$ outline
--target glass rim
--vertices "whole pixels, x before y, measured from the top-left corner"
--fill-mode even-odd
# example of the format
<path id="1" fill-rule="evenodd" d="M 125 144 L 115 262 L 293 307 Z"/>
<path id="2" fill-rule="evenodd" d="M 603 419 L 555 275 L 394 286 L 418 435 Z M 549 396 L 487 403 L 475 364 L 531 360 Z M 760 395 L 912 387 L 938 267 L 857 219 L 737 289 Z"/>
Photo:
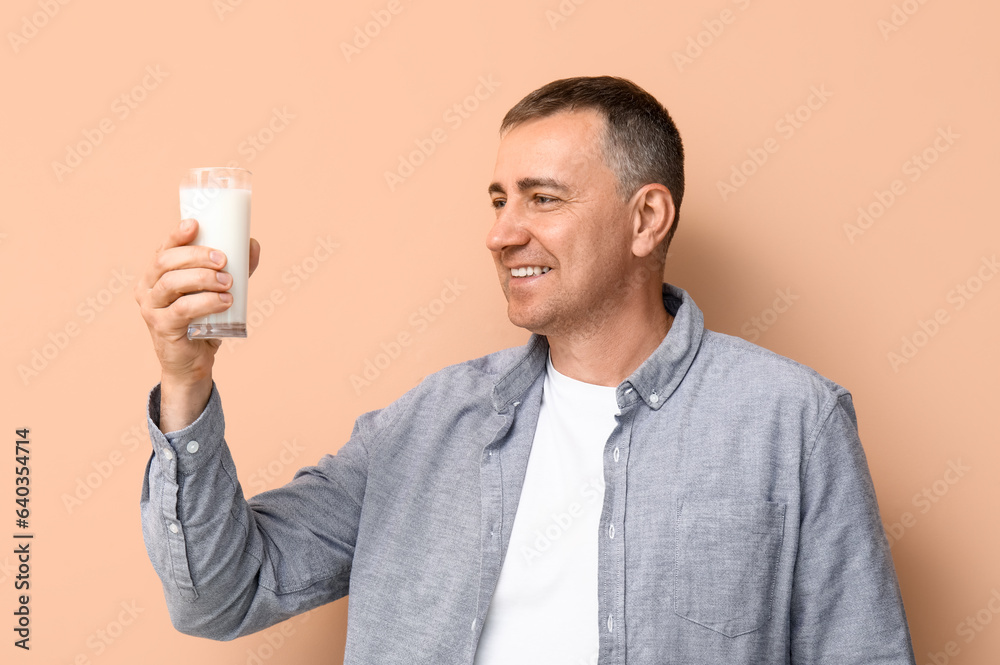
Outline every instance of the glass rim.
<path id="1" fill-rule="evenodd" d="M 248 169 L 241 167 L 215 166 L 211 166 L 209 167 L 196 167 L 184 169 L 184 173 L 199 172 L 217 170 L 227 170 L 242 171 L 252 175 L 252 172 Z"/>

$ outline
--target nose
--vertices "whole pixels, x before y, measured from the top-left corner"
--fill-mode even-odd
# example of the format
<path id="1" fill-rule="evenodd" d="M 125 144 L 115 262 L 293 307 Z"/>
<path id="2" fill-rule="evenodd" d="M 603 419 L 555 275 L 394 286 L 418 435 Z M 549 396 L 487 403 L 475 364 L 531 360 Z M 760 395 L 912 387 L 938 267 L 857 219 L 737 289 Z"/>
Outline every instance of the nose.
<path id="1" fill-rule="evenodd" d="M 486 244 L 489 250 L 494 253 L 499 253 L 509 247 L 528 245 L 530 236 L 523 219 L 516 215 L 513 210 L 509 208 L 510 204 L 508 201 L 507 206 L 501 209 L 486 238 Z"/>

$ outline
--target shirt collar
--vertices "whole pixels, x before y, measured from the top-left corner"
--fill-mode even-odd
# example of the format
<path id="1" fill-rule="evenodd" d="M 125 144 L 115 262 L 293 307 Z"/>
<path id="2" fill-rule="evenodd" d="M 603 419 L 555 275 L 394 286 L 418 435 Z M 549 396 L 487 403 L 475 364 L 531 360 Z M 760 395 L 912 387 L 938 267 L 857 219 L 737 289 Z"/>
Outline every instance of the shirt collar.
<path id="1" fill-rule="evenodd" d="M 664 307 L 674 318 L 668 334 L 654 352 L 624 381 L 618 386 L 616 394 L 620 408 L 640 398 L 652 409 L 658 410 L 678 386 L 689 368 L 700 346 L 704 330 L 703 314 L 686 291 L 665 282 L 662 289 Z M 497 412 L 504 412 L 510 404 L 516 405 L 530 386 L 544 373 L 548 350 L 547 338 L 533 333 L 521 353 L 495 384 L 493 391 L 493 405 Z"/>

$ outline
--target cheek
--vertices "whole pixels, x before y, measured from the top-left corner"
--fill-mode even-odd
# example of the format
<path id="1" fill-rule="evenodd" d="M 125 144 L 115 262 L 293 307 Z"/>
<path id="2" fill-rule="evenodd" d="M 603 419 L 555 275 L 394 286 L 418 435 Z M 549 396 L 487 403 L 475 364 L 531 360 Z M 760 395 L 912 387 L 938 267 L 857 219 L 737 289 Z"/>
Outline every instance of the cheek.
<path id="1" fill-rule="evenodd" d="M 592 263 L 598 264 L 603 269 L 619 269 L 626 264 L 631 256 L 631 231 L 619 210 L 608 210 L 605 214 L 598 218 L 606 221 L 594 225 L 590 230 L 587 245 L 584 249 L 588 252 Z"/>
<path id="2" fill-rule="evenodd" d="M 495 267 L 498 276 L 501 280 L 509 274 L 509 270 L 503 265 L 499 257 L 494 257 Z"/>

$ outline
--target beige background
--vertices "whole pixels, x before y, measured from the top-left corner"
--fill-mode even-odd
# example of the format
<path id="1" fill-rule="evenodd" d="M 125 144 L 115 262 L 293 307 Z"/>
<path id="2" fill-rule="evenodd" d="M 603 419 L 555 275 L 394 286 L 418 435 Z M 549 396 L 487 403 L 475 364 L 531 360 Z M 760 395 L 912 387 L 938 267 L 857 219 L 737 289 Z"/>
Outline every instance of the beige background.
<path id="1" fill-rule="evenodd" d="M 140 534 L 138 500 L 148 449 L 143 406 L 159 370 L 130 288 L 179 215 L 177 181 L 182 168 L 235 162 L 254 171 L 253 235 L 263 244 L 261 266 L 251 282 L 251 303 L 260 302 L 249 341 L 225 344 L 215 365 L 233 453 L 248 495 L 280 483 L 346 441 L 356 415 L 388 403 L 432 371 L 527 339 L 509 324 L 484 239 L 493 218 L 487 195 L 502 114 L 524 94 L 557 77 L 611 73 L 633 79 L 665 103 L 681 130 L 687 153 L 687 191 L 666 277 L 692 294 L 715 330 L 744 337 L 815 368 L 851 390 L 909 615 L 919 663 L 994 664 L 1000 644 L 998 559 L 997 396 L 1000 284 L 988 262 L 1000 252 L 995 203 L 998 101 L 997 6 L 986 2 L 731 0 L 655 3 L 564 0 L 494 3 L 395 1 L 341 3 L 187 0 L 169 3 L 9 1 L 3 7 L 3 218 L 0 224 L 3 307 L 2 417 L 6 472 L 0 475 L 0 597 L 3 663 L 341 663 L 346 622 L 346 599 L 233 643 L 213 643 L 174 632 Z M 15 427 L 31 427 L 32 651 L 13 648 L 13 444 Z M 393 190 L 384 176 L 439 127 L 447 139 Z M 402 331 L 413 340 L 365 387 L 350 382 Z M 845 226 L 892 195 L 892 204 L 850 239 Z M 735 168 L 755 172 L 724 198 L 718 187 Z M 442 309 L 434 302 L 451 279 L 461 295 Z M 742 164 L 766 145 L 775 150 L 761 166 Z M 771 311 L 779 290 L 795 300 L 785 312 Z M 472 110 L 463 118 L 447 111 L 464 100 Z M 357 38 L 364 47 L 345 56 L 344 46 Z"/>

